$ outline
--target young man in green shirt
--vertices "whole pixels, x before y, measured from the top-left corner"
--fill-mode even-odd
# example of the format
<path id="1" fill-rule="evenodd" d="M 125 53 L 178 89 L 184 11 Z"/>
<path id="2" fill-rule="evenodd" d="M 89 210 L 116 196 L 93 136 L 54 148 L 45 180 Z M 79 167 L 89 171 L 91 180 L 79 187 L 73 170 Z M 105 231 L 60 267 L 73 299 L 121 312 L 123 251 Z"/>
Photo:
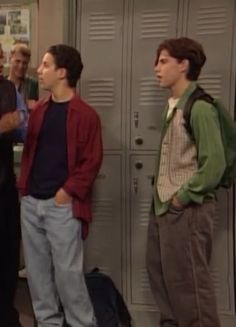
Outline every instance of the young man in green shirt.
<path id="1" fill-rule="evenodd" d="M 176 326 L 183 327 L 220 327 L 214 291 L 209 269 L 209 262 L 211 254 L 214 222 L 215 216 L 215 196 L 214 192 L 222 176 L 226 166 L 224 151 L 217 112 L 211 104 L 200 100 L 195 102 L 192 109 L 190 123 L 194 138 L 189 135 L 184 124 L 183 110 L 186 102 L 196 87 L 196 82 L 206 59 L 202 46 L 197 42 L 191 39 L 183 37 L 182 38 L 165 40 L 158 48 L 155 66 L 155 73 L 161 87 L 169 89 L 171 94 L 165 111 L 161 137 L 161 143 L 157 165 L 157 171 L 154 186 L 153 214 L 150 220 L 148 231 L 147 250 L 147 266 L 151 288 L 161 313 L 161 326 L 166 327 Z"/>

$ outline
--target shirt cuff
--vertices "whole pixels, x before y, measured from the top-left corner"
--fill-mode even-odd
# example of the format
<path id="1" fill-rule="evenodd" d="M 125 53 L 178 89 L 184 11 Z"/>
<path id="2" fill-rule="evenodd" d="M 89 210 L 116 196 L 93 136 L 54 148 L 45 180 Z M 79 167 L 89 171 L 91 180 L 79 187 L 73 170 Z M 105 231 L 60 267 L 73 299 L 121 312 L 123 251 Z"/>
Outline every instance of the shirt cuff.
<path id="1" fill-rule="evenodd" d="M 187 206 L 192 200 L 191 199 L 188 195 L 186 191 L 182 189 L 181 189 L 177 192 L 176 196 L 177 198 L 183 206 Z"/>
<path id="2" fill-rule="evenodd" d="M 25 114 L 23 110 L 21 112 L 21 109 L 19 113 L 20 115 L 20 122 L 21 124 L 24 123 L 25 119 Z"/>

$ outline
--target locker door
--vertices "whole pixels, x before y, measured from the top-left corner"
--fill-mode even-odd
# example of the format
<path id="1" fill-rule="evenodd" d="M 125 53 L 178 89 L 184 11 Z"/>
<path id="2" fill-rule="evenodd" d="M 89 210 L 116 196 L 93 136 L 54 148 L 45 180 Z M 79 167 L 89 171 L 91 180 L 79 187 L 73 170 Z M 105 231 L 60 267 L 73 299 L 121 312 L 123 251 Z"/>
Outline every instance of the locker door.
<path id="1" fill-rule="evenodd" d="M 152 186 L 153 175 L 155 168 L 156 155 L 132 155 L 130 161 L 130 175 L 131 181 L 130 185 L 131 199 L 130 207 L 131 217 L 131 291 L 131 304 L 153 304 L 154 302 L 150 289 L 146 268 L 145 258 L 147 230 L 151 205 L 153 185 Z"/>
<path id="2" fill-rule="evenodd" d="M 233 255 L 234 251 L 233 236 L 233 218 L 232 193 L 233 192 L 221 189 L 218 193 L 218 197 L 219 201 L 218 206 L 218 210 L 217 214 L 215 218 L 214 231 L 214 245 L 211 263 L 211 272 L 213 281 L 215 286 L 216 294 L 218 302 L 218 308 L 221 314 L 235 314 L 234 300 L 235 302 L 234 295 L 235 286 L 234 281 L 234 259 Z"/>
<path id="3" fill-rule="evenodd" d="M 121 120 L 122 114 L 122 76 L 123 40 L 124 1 L 108 0 L 101 0 L 97 1 L 91 0 L 80 0 L 80 14 L 79 23 L 80 37 L 79 46 L 84 64 L 84 71 L 82 72 L 81 87 L 81 94 L 98 112 L 102 120 L 104 147 L 106 149 L 114 149 L 118 150 L 121 148 L 122 132 Z"/>
<path id="4" fill-rule="evenodd" d="M 160 117 L 166 103 L 166 98 L 167 94 L 164 90 L 159 88 L 154 73 L 154 62 L 156 54 L 156 50 L 160 42 L 167 38 L 176 37 L 177 29 L 177 23 L 178 5 L 179 1 L 175 0 L 164 0 L 160 1 L 146 0 L 133 0 L 132 24 L 131 65 L 130 69 L 132 73 L 131 77 L 130 114 L 130 148 L 137 150 L 156 150 L 158 142 L 159 135 Z"/>
<path id="5" fill-rule="evenodd" d="M 235 0 L 201 0 L 197 1 L 191 0 L 189 5 L 188 18 L 186 29 L 187 36 L 188 36 L 197 40 L 202 44 L 206 53 L 207 59 L 200 77 L 200 83 L 214 96 L 222 100 L 229 108 L 231 85 L 230 86 L 231 80 L 232 52 L 233 46 L 232 42 L 233 38 L 234 16 L 235 10 Z"/>
<path id="6" fill-rule="evenodd" d="M 235 1 L 231 0 L 221 1 L 223 0 L 201 0 L 197 1 L 189 0 L 188 19 L 186 26 L 186 31 L 188 36 L 198 40 L 203 46 L 205 50 L 207 58 L 206 64 L 200 77 L 199 81 L 202 86 L 215 97 L 222 100 L 229 110 L 233 112 L 234 106 L 230 106 L 234 101 L 233 97 L 235 90 L 232 81 L 232 62 L 236 59 L 232 58 L 233 48 L 233 33 L 235 9 Z M 236 322 L 235 313 L 235 286 L 233 228 L 233 196 L 232 191 L 221 190 L 218 194 L 219 203 L 218 208 L 218 213 L 215 223 L 215 240 L 211 268 L 212 276 L 215 286 L 218 302 L 218 306 L 221 313 L 231 315 L 232 321 Z M 228 326 L 228 322 L 224 325 Z"/>
<path id="7" fill-rule="evenodd" d="M 93 221 L 91 224 L 88 238 L 85 243 L 86 247 L 85 252 L 85 266 L 87 271 L 95 267 L 99 267 L 104 272 L 112 277 L 117 287 L 121 288 L 121 212 L 122 208 L 121 201 L 121 159 L 119 155 L 106 155 L 100 172 L 95 182 L 93 202 Z"/>

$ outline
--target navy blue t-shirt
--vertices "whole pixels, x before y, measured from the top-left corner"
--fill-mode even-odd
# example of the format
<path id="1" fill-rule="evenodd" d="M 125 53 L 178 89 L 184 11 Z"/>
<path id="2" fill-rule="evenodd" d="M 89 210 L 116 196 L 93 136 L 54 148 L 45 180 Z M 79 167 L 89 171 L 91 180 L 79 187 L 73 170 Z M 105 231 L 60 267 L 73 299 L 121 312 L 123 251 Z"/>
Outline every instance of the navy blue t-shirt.
<path id="1" fill-rule="evenodd" d="M 30 176 L 29 181 L 29 194 L 34 197 L 40 199 L 47 199 L 55 196 L 56 193 L 64 183 L 68 176 L 67 144 L 66 122 L 67 120 L 67 110 L 69 102 L 54 102 L 52 99 L 45 114 L 45 116 L 39 136 L 38 142 Z"/>

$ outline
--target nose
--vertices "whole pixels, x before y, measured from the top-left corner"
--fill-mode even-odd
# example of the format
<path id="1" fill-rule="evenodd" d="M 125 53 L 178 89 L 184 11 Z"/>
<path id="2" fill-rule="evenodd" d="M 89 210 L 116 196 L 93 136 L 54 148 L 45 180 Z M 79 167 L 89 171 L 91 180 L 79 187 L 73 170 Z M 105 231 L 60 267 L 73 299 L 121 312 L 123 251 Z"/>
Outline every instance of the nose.
<path id="1" fill-rule="evenodd" d="M 159 71 L 159 67 L 157 63 L 154 67 L 155 74 L 156 73 L 160 72 Z"/>
<path id="2" fill-rule="evenodd" d="M 40 65 L 37 70 L 37 74 L 40 74 L 41 72 L 41 65 Z"/>
<path id="3" fill-rule="evenodd" d="M 24 67 L 24 63 L 23 62 L 19 62 L 18 65 L 19 69 L 23 69 Z"/>

